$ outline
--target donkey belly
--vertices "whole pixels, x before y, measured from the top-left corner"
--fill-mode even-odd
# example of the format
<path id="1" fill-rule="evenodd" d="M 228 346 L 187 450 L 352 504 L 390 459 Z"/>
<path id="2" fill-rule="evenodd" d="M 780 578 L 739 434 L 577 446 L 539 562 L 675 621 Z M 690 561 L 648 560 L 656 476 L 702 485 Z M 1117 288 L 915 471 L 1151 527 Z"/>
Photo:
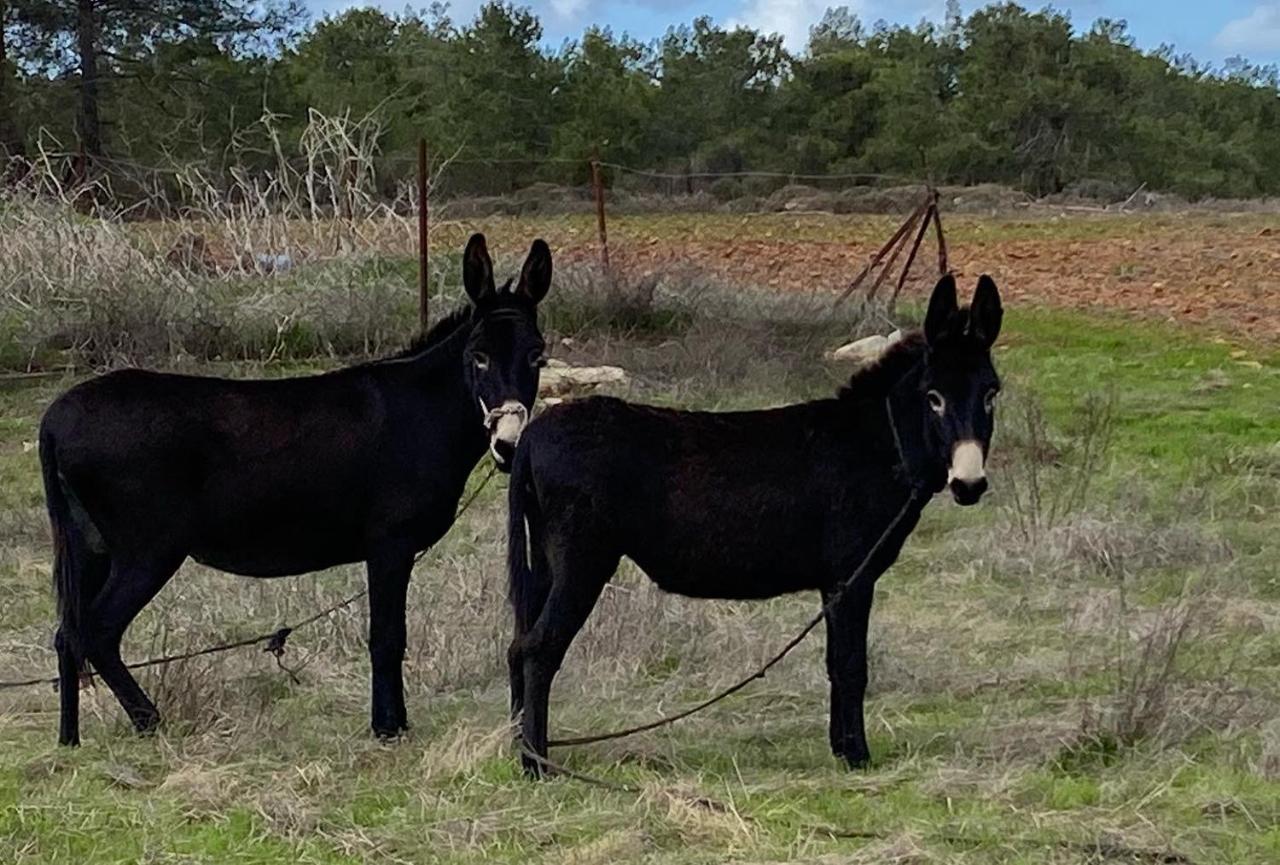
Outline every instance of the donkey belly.
<path id="1" fill-rule="evenodd" d="M 700 542 L 691 538 L 682 542 L 670 538 L 658 544 L 637 545 L 628 555 L 663 591 L 690 597 L 714 599 L 765 599 L 788 593 L 818 588 L 823 580 L 823 569 L 806 547 L 779 538 L 776 544 L 753 543 L 743 539 L 737 544 L 715 543 L 705 536 Z"/>
<path id="2" fill-rule="evenodd" d="M 219 499 L 222 509 L 203 508 L 204 518 L 197 529 L 191 545 L 191 556 L 201 563 L 236 574 L 269 577 L 300 574 L 366 558 L 364 507 L 357 501 L 343 502 L 338 498 L 318 496 L 312 498 L 289 496 L 269 499 Z"/>
<path id="3" fill-rule="evenodd" d="M 255 577 L 282 577 L 308 573 L 339 565 L 360 561 L 365 558 L 364 552 L 354 545 L 344 547 L 331 544 L 324 546 L 259 546 L 207 547 L 193 551 L 191 557 L 204 565 L 233 574 Z"/>
<path id="4" fill-rule="evenodd" d="M 298 526 L 282 525 L 261 525 L 232 535 L 220 533 L 204 537 L 192 548 L 191 557 L 202 564 L 235 574 L 259 577 L 273 577 L 295 575 L 362 560 L 366 557 L 365 545 L 357 533 L 346 531 L 323 532 Z"/>

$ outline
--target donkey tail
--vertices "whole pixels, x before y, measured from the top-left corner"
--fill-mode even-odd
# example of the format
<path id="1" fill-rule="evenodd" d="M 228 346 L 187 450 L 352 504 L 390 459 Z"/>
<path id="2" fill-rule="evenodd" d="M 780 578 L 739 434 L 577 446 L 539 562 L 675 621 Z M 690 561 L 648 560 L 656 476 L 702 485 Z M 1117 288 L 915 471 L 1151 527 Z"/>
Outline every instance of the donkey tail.
<path id="1" fill-rule="evenodd" d="M 53 569 L 53 582 L 56 595 L 61 639 L 77 656 L 81 656 L 80 628 L 82 599 L 78 564 L 75 560 L 79 539 L 74 536 L 75 529 L 70 506 L 58 469 L 54 437 L 46 425 L 42 424 L 39 434 L 39 452 L 47 507 L 51 528 L 54 558 Z"/>
<path id="2" fill-rule="evenodd" d="M 515 616 L 515 627 L 517 636 L 527 633 L 537 620 L 550 589 L 550 575 L 544 560 L 542 546 L 542 520 L 533 483 L 529 444 L 526 440 L 519 446 L 514 457 L 509 487 L 508 530 L 508 555 L 509 597 Z"/>
<path id="3" fill-rule="evenodd" d="M 39 429 L 39 453 L 53 544 L 53 580 L 57 601 L 59 625 L 55 640 L 59 663 L 58 685 L 61 705 L 60 730 L 60 744 L 79 745 L 79 677 L 85 666 L 85 653 L 82 635 L 82 609 L 85 603 L 83 577 L 87 562 L 86 540 L 76 526 L 68 496 L 58 467 L 55 438 L 46 420 Z"/>

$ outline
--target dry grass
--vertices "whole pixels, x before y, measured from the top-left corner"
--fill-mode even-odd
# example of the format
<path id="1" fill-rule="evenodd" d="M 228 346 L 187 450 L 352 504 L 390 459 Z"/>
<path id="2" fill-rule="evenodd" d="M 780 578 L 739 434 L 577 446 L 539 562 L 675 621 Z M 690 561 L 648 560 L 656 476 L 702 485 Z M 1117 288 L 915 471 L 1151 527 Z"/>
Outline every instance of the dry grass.
<path id="1" fill-rule="evenodd" d="M 1023 390 L 1000 420 L 992 498 L 977 510 L 936 502 L 877 592 L 868 719 L 876 762 L 866 773 L 843 772 L 826 752 L 826 680 L 819 637 L 742 695 L 671 729 L 554 755 L 572 768 L 643 790 L 634 796 L 561 779 L 534 786 L 519 778 L 506 723 L 504 496 L 495 483 L 414 571 L 406 678 L 414 731 L 392 746 L 368 737 L 364 607 L 346 609 L 291 637 L 284 662 L 298 673 L 296 683 L 267 654 L 250 650 L 143 673 L 168 722 L 156 738 L 136 740 L 108 692 L 85 693 L 84 747 L 73 754 L 53 748 L 57 698 L 45 689 L 0 692 L 0 855 L 11 861 L 581 862 L 652 861 L 1080 862 L 1157 860 L 1124 850 L 1175 850 L 1197 863 L 1266 861 L 1280 812 L 1274 690 L 1280 605 L 1264 563 L 1276 553 L 1273 427 L 1240 424 L 1239 415 L 1268 393 L 1264 370 L 1248 392 L 1228 385 L 1194 393 L 1196 434 L 1237 435 L 1198 468 L 1195 496 L 1136 457 L 1126 390 L 1081 412 L 1075 376 L 1043 379 L 1069 394 L 1037 392 L 1033 321 L 1010 312 L 1011 391 Z M 224 356 L 284 359 L 305 355 L 289 327 L 304 324 L 327 335 L 318 354 L 376 351 L 400 338 L 413 312 L 392 308 L 404 278 L 379 295 L 359 250 L 285 274 L 203 273 L 137 251 L 137 236 L 113 221 L 84 222 L 65 207 L 56 212 L 78 257 L 29 274 L 3 270 L 0 289 L 30 291 L 32 335 L 75 324 L 83 356 L 109 363 L 134 353 L 207 370 L 180 323 L 202 291 L 224 318 Z M 668 268 L 612 282 L 588 265 L 563 268 L 545 314 L 561 358 L 622 364 L 633 374 L 624 395 L 707 408 L 761 405 L 832 392 L 846 371 L 819 360 L 837 340 L 885 326 L 874 310 L 829 311 L 818 296 L 771 297 Z M 617 727 L 683 707 L 760 663 L 814 611 L 813 597 L 738 604 L 668 597 L 625 565 L 571 650 L 552 700 L 552 726 L 559 734 Z M 7 597 L 0 637 L 0 679 L 50 668 L 49 554 L 34 452 L 24 448 L 40 410 L 68 380 L 0 389 L 0 570 Z M 308 615 L 363 586 L 362 569 L 344 566 L 310 578 L 252 582 L 188 565 L 133 625 L 125 647 L 130 659 L 265 631 Z M 131 274 L 174 288 L 147 301 L 144 317 L 98 323 L 56 303 L 55 290 L 124 292 Z M 1075 352 L 1106 371 L 1112 348 L 1060 343 L 1080 323 L 1052 321 L 1054 359 Z M 1148 373 L 1152 389 L 1189 364 L 1179 356 Z M 1191 354 L 1191 383 L 1224 361 Z M 235 374 L 281 373 L 276 363 L 235 367 Z M 1179 401 L 1156 393 L 1175 422 Z"/>
<path id="2" fill-rule="evenodd" d="M 232 168 L 217 177 L 196 165 L 175 166 L 143 193 L 151 197 L 128 207 L 116 205 L 109 177 L 90 185 L 66 186 L 67 161 L 42 154 L 20 184 L 0 190 L 0 234 L 6 254 L 0 258 L 0 333 L 4 348 L 0 361 L 8 367 L 33 368 L 70 364 L 100 367 L 129 362 L 173 363 L 185 360 L 240 359 L 270 360 L 375 353 L 407 340 L 415 295 L 406 289 L 403 266 L 385 256 L 413 251 L 416 235 L 411 194 L 390 203 L 379 198 L 372 166 L 378 133 L 371 121 L 312 114 L 295 152 L 288 155 L 270 116 L 249 132 L 263 141 L 232 146 Z M 235 147 L 263 146 L 277 157 L 273 169 L 253 173 L 234 167 Z M 437 285 L 445 293 L 453 292 L 450 261 L 433 262 Z M 133 222 L 139 214 L 151 214 L 150 222 Z"/>
<path id="3" fill-rule="evenodd" d="M 1121 567 L 1132 596 L 1165 568 L 1197 570 L 1199 559 L 1088 553 L 1117 531 L 1097 517 L 1063 521 L 1055 531 L 1091 532 L 1090 544 L 1064 543 L 1057 555 L 1076 558 L 1076 578 L 1055 583 L 1055 566 L 1023 574 L 1035 611 L 984 588 L 1005 560 L 989 540 L 992 559 L 953 538 L 913 545 L 886 585 L 874 620 L 873 698 L 868 710 L 880 763 L 867 775 L 843 775 L 824 757 L 822 648 L 817 640 L 744 698 L 674 730 L 561 755 L 579 769 L 639 783 L 646 792 L 634 799 L 561 780 L 534 787 L 516 778 L 505 718 L 502 498 L 491 489 L 418 568 L 411 589 L 410 656 L 406 671 L 416 732 L 390 748 L 367 739 L 363 610 L 343 611 L 291 640 L 286 662 L 301 669 L 295 685 L 264 655 L 250 651 L 143 675 L 167 716 L 166 730 L 151 743 L 134 740 L 108 693 L 86 694 L 86 747 L 77 755 L 49 750 L 53 703 L 47 694 L 0 694 L 0 731 L 23 756 L 22 770 L 45 801 L 81 801 L 83 786 L 174 807 L 193 825 L 224 824 L 235 814 L 251 814 L 255 832 L 306 860 L 312 844 L 345 856 L 386 861 L 469 860 L 479 855 L 524 858 L 540 849 L 556 861 L 685 860 L 702 851 L 742 861 L 809 861 L 822 853 L 844 862 L 1079 861 L 1067 853 L 1030 860 L 1036 837 L 1157 849 L 1186 849 L 1165 809 L 1178 799 L 1161 774 L 1211 742 L 1250 741 L 1253 721 L 1275 709 L 1263 693 L 1231 701 L 1210 682 L 1244 672 L 1203 658 L 1240 634 L 1211 613 L 1223 596 L 1195 588 L 1158 604 L 1116 595 L 1115 572 Z M 630 567 L 610 587 L 567 661 L 552 704 L 556 730 L 592 731 L 680 706 L 759 662 L 812 610 L 804 598 L 760 604 L 699 602 L 662 595 Z M 359 568 L 341 568 L 320 578 L 258 583 L 187 567 L 143 614 L 127 641 L 130 657 L 196 644 L 294 619 L 361 584 Z M 5 631 L 5 673 L 48 664 L 46 615 Z M 1221 795 L 1207 787 L 1199 803 L 1233 826 L 1274 813 L 1257 794 Z M 1262 780 L 1274 779 L 1275 738 L 1269 730 L 1239 768 Z M 872 827 L 884 837 L 836 841 L 796 823 L 843 831 Z M 42 584 L 47 561 L 37 545 L 18 579 Z M 35 507 L 11 516 L 21 535 L 38 535 Z M 997 519 L 989 530 L 1008 541 L 1021 536 Z M 942 575 L 920 568 L 940 555 L 949 564 Z M 952 835 L 990 839 L 965 845 L 938 839 Z M 939 528 L 956 512 L 941 504 Z"/>

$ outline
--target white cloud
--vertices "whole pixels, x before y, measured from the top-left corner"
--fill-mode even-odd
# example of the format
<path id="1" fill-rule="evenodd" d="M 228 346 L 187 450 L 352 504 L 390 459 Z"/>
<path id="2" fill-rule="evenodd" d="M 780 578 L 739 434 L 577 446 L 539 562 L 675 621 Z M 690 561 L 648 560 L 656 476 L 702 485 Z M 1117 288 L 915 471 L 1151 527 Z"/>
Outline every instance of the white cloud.
<path id="1" fill-rule="evenodd" d="M 800 51 L 808 44 L 809 28 L 820 21 L 827 8 L 834 5 L 847 5 L 856 13 L 860 4 L 851 2 L 842 4 L 837 0 L 748 0 L 740 14 L 729 21 L 730 26 L 742 24 L 765 33 L 777 33 L 783 36 L 786 46 L 793 52 Z"/>
<path id="2" fill-rule="evenodd" d="M 1280 52 L 1280 2 L 1269 2 L 1257 5 L 1249 15 L 1228 22 L 1214 39 L 1214 46 L 1224 50 L 1235 51 Z"/>
<path id="3" fill-rule="evenodd" d="M 591 0 L 551 0 L 550 5 L 551 9 L 560 19 L 575 20 L 587 9 L 590 4 Z"/>

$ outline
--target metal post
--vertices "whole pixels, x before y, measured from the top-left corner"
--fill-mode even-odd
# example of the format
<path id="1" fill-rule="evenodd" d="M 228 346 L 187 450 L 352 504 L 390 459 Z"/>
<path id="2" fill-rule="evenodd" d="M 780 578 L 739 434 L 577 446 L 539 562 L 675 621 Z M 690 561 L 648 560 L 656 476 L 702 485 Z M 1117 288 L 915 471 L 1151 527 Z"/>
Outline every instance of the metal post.
<path id="1" fill-rule="evenodd" d="M 897 299 L 907 279 L 930 223 L 936 216 L 937 210 L 936 202 L 927 209 L 916 236 L 909 255 L 905 262 L 896 284 L 895 288 L 888 302 L 888 309 L 891 315 L 895 308 Z"/>
<path id="2" fill-rule="evenodd" d="M 601 175 L 598 154 L 592 157 L 590 164 L 597 213 L 598 229 L 601 262 L 605 275 L 609 274 L 610 266 L 607 237 L 604 195 L 604 190 Z"/>
<path id="3" fill-rule="evenodd" d="M 944 276 L 949 272 L 948 255 L 938 206 L 941 195 L 934 189 L 933 196 L 933 206 L 932 213 L 938 249 L 938 257 L 939 275 Z"/>
<path id="4" fill-rule="evenodd" d="M 418 175 L 417 180 L 418 206 L 418 239 L 420 272 L 419 273 L 419 319 L 420 333 L 426 335 L 429 324 L 429 214 L 427 146 L 425 138 L 420 138 L 418 146 Z"/>
<path id="5" fill-rule="evenodd" d="M 866 300 L 868 304 L 873 301 L 879 287 L 893 269 L 895 263 L 906 245 L 905 239 L 918 220 L 926 218 L 929 212 L 928 206 L 914 212 L 904 227 L 907 230 L 902 233 L 900 241 L 895 246 L 876 279 L 872 283 L 867 293 Z"/>
<path id="6" fill-rule="evenodd" d="M 920 205 L 873 257 L 870 261 L 836 299 L 833 305 L 838 305 L 850 296 L 862 283 L 873 269 L 878 266 L 883 258 L 895 247 L 900 243 L 918 219 L 922 217 L 927 207 L 927 202 Z"/>

